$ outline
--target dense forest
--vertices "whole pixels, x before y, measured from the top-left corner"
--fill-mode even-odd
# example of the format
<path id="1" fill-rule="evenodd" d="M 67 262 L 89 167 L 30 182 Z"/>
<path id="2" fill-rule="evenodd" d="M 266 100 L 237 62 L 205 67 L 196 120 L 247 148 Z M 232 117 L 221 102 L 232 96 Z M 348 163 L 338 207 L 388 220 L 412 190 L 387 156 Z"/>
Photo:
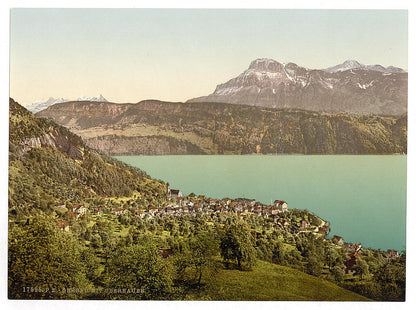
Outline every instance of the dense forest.
<path id="1" fill-rule="evenodd" d="M 85 146 L 81 139 L 53 122 L 38 118 L 10 99 L 9 191 L 8 286 L 9 299 L 146 299 L 181 300 L 383 300 L 401 301 L 405 299 L 405 253 L 390 253 L 326 239 L 330 227 L 317 216 L 307 211 L 264 206 L 252 200 L 225 198 L 221 200 L 191 194 L 187 197 L 169 195 L 166 184 L 153 179 L 140 170 L 130 167 Z M 276 200 L 276 204 L 280 206 L 286 202 Z"/>

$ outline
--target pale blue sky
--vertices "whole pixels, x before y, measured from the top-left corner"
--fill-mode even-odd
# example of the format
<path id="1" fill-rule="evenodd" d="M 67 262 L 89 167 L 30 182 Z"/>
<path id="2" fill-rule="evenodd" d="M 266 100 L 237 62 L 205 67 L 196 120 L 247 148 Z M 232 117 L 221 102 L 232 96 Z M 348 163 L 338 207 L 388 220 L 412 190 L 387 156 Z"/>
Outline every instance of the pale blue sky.
<path id="1" fill-rule="evenodd" d="M 222 83 L 244 71 L 253 59 L 267 57 L 282 62 L 293 62 L 308 68 L 324 68 L 341 63 L 347 59 L 355 59 L 365 64 L 393 65 L 407 69 L 407 10 L 260 10 L 242 9 L 238 10 L 126 9 L 12 9 L 11 14 L 10 95 L 20 103 L 28 103 L 51 96 L 71 99 L 84 95 L 90 96 L 102 93 L 108 100 L 116 102 L 134 102 L 151 98 L 164 100 L 181 101 L 213 92 L 217 84 Z"/>

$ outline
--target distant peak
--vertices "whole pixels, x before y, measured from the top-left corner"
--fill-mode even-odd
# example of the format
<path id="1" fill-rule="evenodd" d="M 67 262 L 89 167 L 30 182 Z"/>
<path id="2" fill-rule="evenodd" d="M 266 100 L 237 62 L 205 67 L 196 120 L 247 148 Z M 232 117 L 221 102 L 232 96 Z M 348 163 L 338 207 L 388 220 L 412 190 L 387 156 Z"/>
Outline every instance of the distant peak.
<path id="1" fill-rule="evenodd" d="M 78 98 L 77 101 L 85 101 L 102 102 L 108 102 L 108 100 L 106 98 L 105 99 L 101 93 L 98 97 L 91 97 L 83 96 Z"/>
<path id="2" fill-rule="evenodd" d="M 356 69 L 361 69 L 375 71 L 387 73 L 405 73 L 406 71 L 400 68 L 390 66 L 386 68 L 381 65 L 377 64 L 373 65 L 368 65 L 362 64 L 355 60 L 350 60 L 352 59 L 344 61 L 342 64 L 340 64 L 323 70 L 325 71 L 334 73 L 335 72 L 339 72 Z"/>
<path id="3" fill-rule="evenodd" d="M 344 60 L 343 65 L 348 65 L 355 66 L 359 67 L 363 65 L 362 64 L 356 60 L 349 59 L 345 61 Z"/>
<path id="4" fill-rule="evenodd" d="M 280 68 L 281 70 L 282 64 L 272 59 L 264 58 L 259 58 L 253 61 L 252 61 L 249 67 L 249 69 L 253 69 L 263 71 L 267 71 L 274 72 L 279 71 Z"/>
<path id="5" fill-rule="evenodd" d="M 365 68 L 365 65 L 363 65 L 359 62 L 356 60 L 348 59 L 341 64 L 325 69 L 325 71 L 330 72 L 334 72 L 345 71 L 353 69 L 356 69 Z"/>

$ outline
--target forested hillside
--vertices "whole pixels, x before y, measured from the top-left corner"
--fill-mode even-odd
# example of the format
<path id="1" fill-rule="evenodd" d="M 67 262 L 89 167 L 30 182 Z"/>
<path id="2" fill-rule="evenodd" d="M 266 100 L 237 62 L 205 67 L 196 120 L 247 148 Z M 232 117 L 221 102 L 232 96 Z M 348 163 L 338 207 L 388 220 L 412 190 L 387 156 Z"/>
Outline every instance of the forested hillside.
<path id="1" fill-rule="evenodd" d="M 22 213 L 27 214 L 33 207 L 47 211 L 59 203 L 79 203 L 88 199 L 104 197 L 115 197 L 132 196 L 133 194 L 150 203 L 163 197 L 166 193 L 165 185 L 161 182 L 153 180 L 143 172 L 95 151 L 84 144 L 81 138 L 73 134 L 65 128 L 47 120 L 36 117 L 10 98 L 10 110 L 9 175 L 9 210 L 13 216 Z"/>
<path id="2" fill-rule="evenodd" d="M 90 146 L 112 155 L 137 155 L 198 154 L 382 154 L 407 153 L 407 115 L 397 116 L 385 116 L 341 113 L 337 114 L 296 110 L 285 110 L 220 103 L 177 103 L 150 100 L 132 104 L 97 103 L 85 102 L 69 102 L 57 104 L 37 114 L 42 117 L 49 118 L 79 134 Z"/>

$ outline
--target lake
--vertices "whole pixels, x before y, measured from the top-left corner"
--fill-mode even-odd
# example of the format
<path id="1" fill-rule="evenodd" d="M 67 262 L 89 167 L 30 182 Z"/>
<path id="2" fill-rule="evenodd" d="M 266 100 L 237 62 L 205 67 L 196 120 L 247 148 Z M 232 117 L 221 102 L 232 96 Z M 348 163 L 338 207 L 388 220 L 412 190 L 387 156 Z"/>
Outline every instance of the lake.
<path id="1" fill-rule="evenodd" d="M 356 243 L 360 242 L 366 247 L 385 250 L 389 249 L 404 250 L 406 242 L 406 155 L 319 155 L 313 156 L 289 155 L 180 155 L 178 156 L 115 156 L 119 160 L 143 170 L 153 177 L 170 183 L 171 188 L 179 189 L 186 195 L 192 192 L 214 198 L 250 198 L 268 204 L 277 199 L 287 201 L 289 208 L 306 209 L 330 222 L 331 231 L 330 236 L 341 235 L 347 242 Z"/>

